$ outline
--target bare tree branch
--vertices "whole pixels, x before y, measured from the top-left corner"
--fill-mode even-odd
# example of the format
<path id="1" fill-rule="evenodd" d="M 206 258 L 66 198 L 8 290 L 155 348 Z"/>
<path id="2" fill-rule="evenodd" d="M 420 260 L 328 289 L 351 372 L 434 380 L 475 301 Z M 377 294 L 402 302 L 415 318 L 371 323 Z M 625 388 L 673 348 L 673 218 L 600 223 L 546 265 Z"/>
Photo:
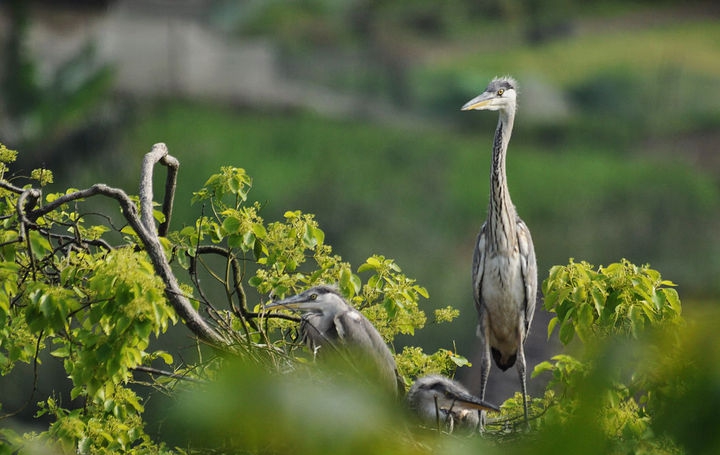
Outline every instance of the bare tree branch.
<path id="1" fill-rule="evenodd" d="M 174 274 L 166 258 L 153 224 L 148 229 L 141 220 L 136 206 L 126 193 L 119 189 L 110 187 L 104 184 L 96 184 L 88 188 L 64 195 L 44 206 L 25 214 L 23 208 L 24 204 L 18 203 L 17 209 L 23 224 L 29 223 L 69 202 L 98 195 L 103 195 L 116 200 L 121 207 L 123 215 L 139 237 L 148 254 L 156 272 L 166 285 L 165 293 L 170 303 L 185 323 L 187 327 L 201 339 L 215 346 L 225 346 L 229 344 L 228 340 L 217 332 L 194 308 L 188 298 L 184 295 Z M 36 196 L 28 190 L 21 195 L 20 199 Z M 147 197 L 147 188 L 141 187 L 142 192 Z M 150 212 L 150 220 L 152 223 L 152 212 Z M 149 185 L 153 183 L 150 178 Z M 28 196 L 23 197 L 28 192 Z"/>
<path id="2" fill-rule="evenodd" d="M 158 162 L 168 168 L 165 185 L 164 199 L 162 209 L 165 219 L 158 229 L 159 236 L 165 236 L 168 230 L 172 212 L 178 172 L 179 164 L 178 160 L 170 155 L 166 145 L 163 143 L 155 143 L 150 152 L 145 155 L 142 166 L 141 173 L 140 192 L 141 218 L 143 223 L 148 230 L 154 230 L 152 181 L 154 165 Z"/>
<path id="3" fill-rule="evenodd" d="M 160 225 L 158 229 L 158 234 L 162 237 L 166 236 L 169 229 L 170 222 L 174 204 L 174 197 L 176 188 L 178 171 L 179 171 L 179 164 L 178 160 L 170 155 L 166 155 L 159 162 L 167 167 L 167 173 L 165 187 L 165 191 L 162 209 L 165 219 Z"/>
<path id="4" fill-rule="evenodd" d="M 13 185 L 9 182 L 5 180 L 0 180 L 0 188 L 2 188 L 15 193 L 17 194 L 21 194 L 25 191 L 24 189 Z"/>
<path id="5" fill-rule="evenodd" d="M 35 206 L 37 201 L 41 196 L 41 191 L 37 189 L 31 188 L 21 192 L 16 205 L 16 209 L 18 213 L 20 222 L 19 233 L 20 238 L 25 239 L 26 233 L 26 225 L 32 224 L 30 219 L 25 216 L 25 212 Z"/>

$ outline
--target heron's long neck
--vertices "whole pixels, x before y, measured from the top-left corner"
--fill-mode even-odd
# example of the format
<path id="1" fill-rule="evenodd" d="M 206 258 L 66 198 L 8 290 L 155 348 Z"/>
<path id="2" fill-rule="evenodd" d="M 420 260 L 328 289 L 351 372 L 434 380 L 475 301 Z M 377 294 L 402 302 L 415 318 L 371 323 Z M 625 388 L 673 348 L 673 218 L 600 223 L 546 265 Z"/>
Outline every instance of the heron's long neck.
<path id="1" fill-rule="evenodd" d="M 491 182 L 487 232 L 490 248 L 496 251 L 508 251 L 513 249 L 517 239 L 515 233 L 515 224 L 516 212 L 511 200 L 507 184 L 506 169 L 506 157 L 508 145 L 512 131 L 514 120 L 514 114 L 501 111 L 495 135 L 493 146 L 492 165 L 490 178 Z"/>

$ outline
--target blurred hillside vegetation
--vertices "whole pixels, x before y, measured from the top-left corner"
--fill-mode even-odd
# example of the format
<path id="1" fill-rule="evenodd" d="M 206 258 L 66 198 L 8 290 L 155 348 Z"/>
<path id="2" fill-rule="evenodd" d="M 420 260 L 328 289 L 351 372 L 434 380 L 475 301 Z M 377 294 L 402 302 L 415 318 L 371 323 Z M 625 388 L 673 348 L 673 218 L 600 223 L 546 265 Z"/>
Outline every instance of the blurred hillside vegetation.
<path id="1" fill-rule="evenodd" d="M 285 211 L 298 209 L 316 215 L 335 251 L 354 264 L 378 252 L 392 258 L 429 290 L 431 307 L 460 307 L 462 317 L 453 322 L 452 338 L 461 353 L 472 352 L 475 320 L 469 281 L 469 267 L 474 238 L 486 212 L 491 144 L 496 115 L 459 112 L 460 105 L 481 91 L 494 75 L 511 74 L 520 81 L 520 109 L 507 160 L 512 199 L 533 233 L 541 281 L 552 265 L 566 263 L 570 257 L 602 265 L 626 258 L 637 264 L 648 263 L 678 284 L 685 303 L 715 301 L 720 291 L 720 162 L 717 157 L 720 119 L 720 30 L 715 2 L 642 1 L 632 2 L 511 1 L 307 0 L 293 2 L 252 0 L 183 3 L 201 6 L 191 20 L 237 44 L 259 39 L 270 43 L 276 54 L 275 67 L 283 80 L 351 97 L 354 108 L 334 116 L 295 104 L 263 103 L 261 99 L 174 96 L 173 87 L 151 94 L 114 90 L 112 73 L 124 70 L 93 55 L 92 41 L 81 65 L 67 62 L 76 73 L 37 74 L 40 64 L 27 49 L 27 30 L 19 26 L 4 36 L 3 62 L 22 62 L 3 66 L 3 125 L 43 125 L 2 141 L 20 152 L 19 162 L 29 170 L 43 163 L 56 170 L 56 188 L 83 187 L 99 181 L 135 189 L 141 157 L 154 142 L 164 141 L 181 163 L 177 201 L 186 201 L 222 165 L 240 166 L 255 178 L 253 192 L 267 220 L 279 219 Z M 161 23 L 186 11 L 172 13 L 160 2 L 106 2 L 88 14 L 92 19 L 117 10 Z M 28 23 L 63 12 L 51 2 L 11 2 L 5 8 Z M 172 223 L 177 227 L 193 222 L 202 207 L 179 203 Z M 421 343 L 448 347 L 448 335 L 430 326 Z M 61 2 L 63 6 L 82 12 L 87 2 Z M 9 94 L 27 92 L 30 98 L 11 104 Z"/>
<path id="2" fill-rule="evenodd" d="M 719 177 L 715 157 L 720 97 L 717 20 L 702 13 L 708 4 L 638 3 L 629 8 L 612 2 L 599 3 L 586 10 L 567 1 L 543 2 L 541 20 L 528 20 L 535 2 L 442 2 L 340 2 L 306 1 L 289 5 L 284 2 L 250 2 L 236 10 L 229 1 L 221 13 L 234 33 L 272 36 L 281 50 L 281 62 L 288 74 L 372 101 L 386 101 L 401 116 L 377 119 L 359 109 L 354 118 L 330 118 L 296 109 L 282 113 L 187 101 L 162 102 L 142 111 L 125 137 L 121 150 L 142 153 L 153 136 L 164 138 L 197 180 L 186 183 L 188 192 L 221 163 L 229 162 L 246 167 L 258 183 L 253 191 L 274 217 L 290 206 L 316 213 L 340 252 L 356 261 L 377 250 L 397 258 L 440 299 L 461 303 L 473 236 L 485 214 L 488 187 L 487 176 L 495 116 L 460 112 L 459 105 L 483 89 L 493 75 L 511 73 L 521 82 L 520 112 L 510 149 L 508 169 L 513 200 L 533 231 L 541 271 L 572 256 L 604 264 L 624 256 L 671 274 L 687 296 L 717 296 Z"/>

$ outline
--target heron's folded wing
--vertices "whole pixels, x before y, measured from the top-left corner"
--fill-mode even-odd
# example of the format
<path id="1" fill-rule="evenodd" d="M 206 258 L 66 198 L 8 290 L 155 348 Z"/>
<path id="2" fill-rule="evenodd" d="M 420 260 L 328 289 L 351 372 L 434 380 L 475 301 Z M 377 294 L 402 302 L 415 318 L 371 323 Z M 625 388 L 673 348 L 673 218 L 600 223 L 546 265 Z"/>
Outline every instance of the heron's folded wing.
<path id="1" fill-rule="evenodd" d="M 334 319 L 336 328 L 339 336 L 348 347 L 352 347 L 366 354 L 370 360 L 374 362 L 377 366 L 387 382 L 395 387 L 399 388 L 401 383 L 398 379 L 397 367 L 392 353 L 378 331 L 367 318 L 362 315 L 358 310 L 353 309 L 339 314 Z"/>
<path id="2" fill-rule="evenodd" d="M 482 303 L 482 296 L 481 292 L 485 261 L 485 253 L 487 237 L 486 235 L 487 223 L 486 221 L 482 226 L 476 240 L 475 250 L 473 255 L 472 274 L 473 293 L 474 299 L 478 313 L 481 314 L 484 310 Z"/>
<path id="3" fill-rule="evenodd" d="M 528 228 L 522 220 L 518 217 L 517 222 L 517 233 L 521 264 L 521 269 L 525 290 L 525 324 L 526 334 L 529 329 L 534 315 L 537 298 L 537 267 L 534 247 L 530 232 Z"/>

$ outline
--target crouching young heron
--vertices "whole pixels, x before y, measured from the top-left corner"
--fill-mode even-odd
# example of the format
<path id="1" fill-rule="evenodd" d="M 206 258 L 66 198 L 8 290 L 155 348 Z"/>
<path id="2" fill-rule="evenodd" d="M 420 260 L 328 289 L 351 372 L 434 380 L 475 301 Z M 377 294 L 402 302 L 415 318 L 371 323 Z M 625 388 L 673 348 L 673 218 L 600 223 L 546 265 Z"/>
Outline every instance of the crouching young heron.
<path id="1" fill-rule="evenodd" d="M 350 305 L 334 286 L 317 286 L 291 297 L 265 305 L 266 310 L 279 307 L 298 310 L 302 313 L 300 329 L 300 335 L 311 351 L 320 355 L 324 352 L 340 349 L 346 350 L 351 354 L 358 354 L 371 363 L 380 376 L 380 381 L 398 394 L 404 392 L 403 382 L 398 372 L 393 355 L 377 330 L 365 316 Z"/>
<path id="2" fill-rule="evenodd" d="M 428 425 L 433 425 L 440 429 L 441 427 L 452 433 L 454 429 L 462 429 L 473 431 L 479 427 L 478 410 L 491 411 L 499 411 L 498 407 L 472 395 L 466 388 L 456 381 L 440 375 L 430 375 L 417 379 L 406 395 L 406 401 L 409 409 L 417 415 L 421 421 Z"/>
<path id="3" fill-rule="evenodd" d="M 484 399 L 491 362 L 491 354 L 497 366 L 504 371 L 516 364 L 522 389 L 525 422 L 528 423 L 528 410 L 524 345 L 535 311 L 537 287 L 537 267 L 533 243 L 529 229 L 518 215 L 510 197 L 506 174 L 506 155 L 516 113 L 517 83 L 511 77 L 494 78 L 483 93 L 466 103 L 461 110 L 490 110 L 499 112 L 499 118 L 494 137 L 490 178 L 490 195 L 487 219 L 481 228 L 474 251 L 472 273 L 474 298 L 478 315 L 477 335 L 480 340 L 481 359 L 480 363 L 481 377 L 480 398 Z"/>

